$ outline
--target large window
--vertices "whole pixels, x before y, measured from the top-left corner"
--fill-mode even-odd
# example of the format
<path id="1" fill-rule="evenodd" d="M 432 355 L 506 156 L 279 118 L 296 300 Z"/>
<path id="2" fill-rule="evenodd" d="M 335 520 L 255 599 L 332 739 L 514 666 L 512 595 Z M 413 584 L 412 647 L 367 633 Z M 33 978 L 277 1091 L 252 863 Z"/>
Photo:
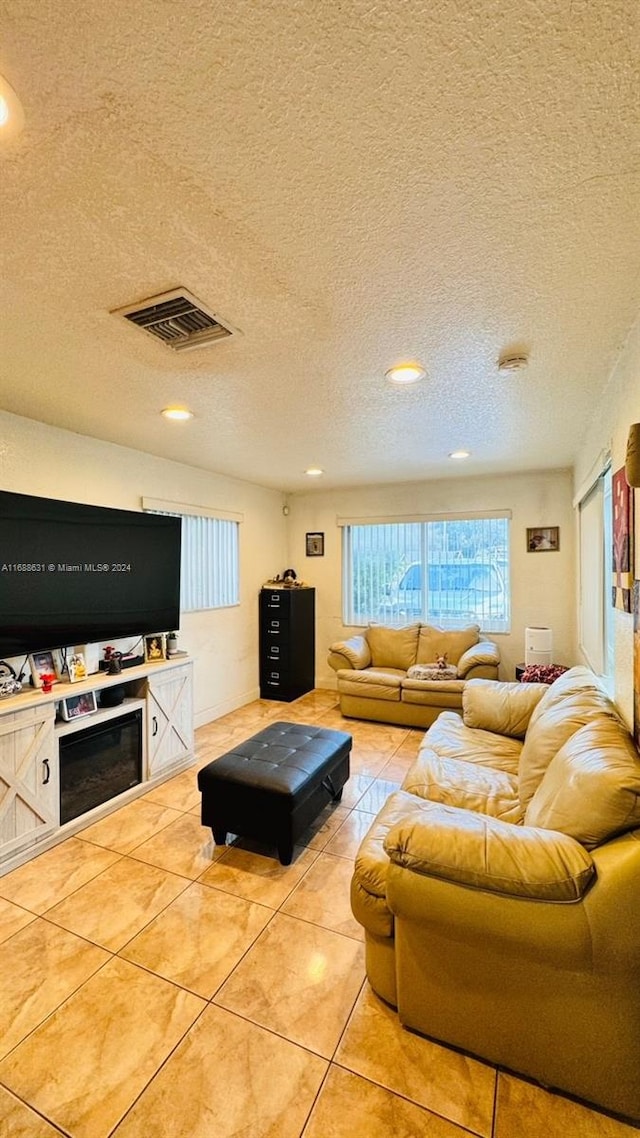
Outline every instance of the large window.
<path id="1" fill-rule="evenodd" d="M 241 515 L 220 516 L 213 511 L 145 498 L 142 505 L 147 511 L 179 516 L 182 520 L 180 609 L 182 613 L 237 605 L 239 601 L 239 523 L 242 519 Z"/>
<path id="2" fill-rule="evenodd" d="M 476 622 L 485 631 L 500 632 L 509 631 L 510 613 L 509 551 L 509 518 L 505 512 L 490 516 L 443 518 L 402 522 L 386 521 L 372 523 L 343 521 L 343 622 L 347 625 L 364 625 L 371 621 L 399 624 L 420 620 L 452 629 Z"/>

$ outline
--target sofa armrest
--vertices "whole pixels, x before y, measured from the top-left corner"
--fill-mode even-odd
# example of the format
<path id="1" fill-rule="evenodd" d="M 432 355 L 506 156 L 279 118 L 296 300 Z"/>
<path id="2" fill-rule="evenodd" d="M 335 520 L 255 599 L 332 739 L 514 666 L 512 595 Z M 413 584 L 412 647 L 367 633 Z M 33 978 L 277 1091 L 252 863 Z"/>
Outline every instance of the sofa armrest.
<path id="1" fill-rule="evenodd" d="M 500 663 L 500 655 L 498 647 L 495 643 L 487 640 L 480 640 L 478 643 L 465 650 L 459 658 L 457 666 L 459 678 L 464 678 L 470 669 L 478 665 L 488 665 L 498 667 Z"/>
<path id="2" fill-rule="evenodd" d="M 526 732 L 531 714 L 541 698 L 549 688 L 543 684 L 523 684 L 515 682 L 500 682 L 481 679 L 470 679 L 465 685 L 463 693 L 463 721 L 466 726 L 522 739 Z"/>
<path id="3" fill-rule="evenodd" d="M 492 893 L 551 902 L 575 902 L 583 896 L 595 874 L 594 863 L 589 853 L 575 840 L 554 831 L 516 825 L 460 808 L 424 801 L 419 821 L 414 816 L 399 822 L 390 829 L 384 841 L 384 848 L 392 863 L 420 875 L 433 877 Z"/>
<path id="4" fill-rule="evenodd" d="M 336 671 L 347 668 L 358 670 L 366 669 L 371 663 L 371 653 L 365 636 L 357 635 L 347 640 L 338 642 L 330 645 L 328 661 L 331 667 Z"/>

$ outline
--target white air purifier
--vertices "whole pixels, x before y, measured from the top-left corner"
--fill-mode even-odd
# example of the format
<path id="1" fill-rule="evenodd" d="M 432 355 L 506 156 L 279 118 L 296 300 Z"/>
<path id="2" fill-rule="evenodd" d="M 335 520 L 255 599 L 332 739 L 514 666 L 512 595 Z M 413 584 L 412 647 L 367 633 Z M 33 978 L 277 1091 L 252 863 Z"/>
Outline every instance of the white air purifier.
<path id="1" fill-rule="evenodd" d="M 552 630 L 547 627 L 534 627 L 525 628 L 525 665 L 548 665 L 552 663 Z"/>

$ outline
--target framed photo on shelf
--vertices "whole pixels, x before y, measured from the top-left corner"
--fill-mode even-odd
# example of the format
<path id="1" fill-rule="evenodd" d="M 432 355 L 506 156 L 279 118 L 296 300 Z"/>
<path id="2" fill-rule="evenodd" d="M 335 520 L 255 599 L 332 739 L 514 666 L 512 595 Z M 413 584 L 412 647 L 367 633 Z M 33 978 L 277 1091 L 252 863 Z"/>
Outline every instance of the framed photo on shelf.
<path id="1" fill-rule="evenodd" d="M 146 662 L 156 662 L 166 660 L 166 640 L 164 632 L 159 634 L 148 635 L 144 637 L 144 656 Z"/>
<path id="2" fill-rule="evenodd" d="M 91 691 L 75 696 L 68 696 L 60 700 L 60 715 L 63 720 L 68 721 L 95 713 L 97 710 L 97 705 L 95 692 Z"/>
<path id="3" fill-rule="evenodd" d="M 44 676 L 52 677 L 52 681 L 60 678 L 60 669 L 58 661 L 53 651 L 44 651 L 31 654 L 28 657 L 34 688 L 42 688 Z"/>
<path id="4" fill-rule="evenodd" d="M 310 557 L 315 556 L 324 556 L 324 532 L 315 532 L 313 533 L 306 533 L 306 556 Z"/>
<path id="5" fill-rule="evenodd" d="M 70 682 L 74 683 L 87 678 L 87 674 L 86 664 L 83 653 L 72 653 L 67 660 L 67 669 Z"/>
<path id="6" fill-rule="evenodd" d="M 527 528 L 527 551 L 531 552 L 552 551 L 559 551 L 560 547 L 559 527 L 537 527 Z"/>

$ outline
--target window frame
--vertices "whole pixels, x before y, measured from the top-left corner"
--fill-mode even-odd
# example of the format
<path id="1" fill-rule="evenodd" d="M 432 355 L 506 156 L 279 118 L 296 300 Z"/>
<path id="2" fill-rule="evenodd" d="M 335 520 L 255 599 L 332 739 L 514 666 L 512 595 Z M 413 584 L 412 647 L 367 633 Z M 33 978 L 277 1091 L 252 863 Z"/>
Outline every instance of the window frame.
<path id="1" fill-rule="evenodd" d="M 491 567 L 500 565 L 501 580 L 499 584 L 503 594 L 504 606 L 502 616 L 488 615 L 470 617 L 462 611 L 458 619 L 453 615 L 439 618 L 447 628 L 460 628 L 472 622 L 479 624 L 483 632 L 495 634 L 508 634 L 511 630 L 511 510 L 504 510 L 468 511 L 455 513 L 386 517 L 337 518 L 337 523 L 342 529 L 342 622 L 347 627 L 363 627 L 372 622 L 400 625 L 416 621 L 436 620 L 428 617 L 428 573 L 421 572 L 421 592 L 420 611 L 393 617 L 379 615 L 380 602 L 377 611 L 364 614 L 354 612 L 354 594 L 355 590 L 353 536 L 356 527 L 397 526 L 416 523 L 421 527 L 414 543 L 420 549 L 414 559 L 403 571 L 404 576 L 410 572 L 415 564 L 432 566 L 457 563 L 457 557 L 452 557 L 446 561 L 429 555 L 430 524 L 436 523 L 480 521 L 486 523 L 499 518 L 507 526 L 502 546 L 504 560 L 499 561 L 477 558 L 472 561 L 460 560 L 460 564 L 486 565 Z M 386 585 L 386 592 L 390 591 L 392 585 Z M 442 599 L 442 589 L 436 594 Z M 437 531 L 433 531 L 433 542 Z"/>
<path id="2" fill-rule="evenodd" d="M 181 552 L 180 616 L 190 613 L 219 610 L 238 606 L 240 602 L 240 525 L 245 516 L 238 513 L 144 497 L 142 503 L 143 511 L 180 517 L 183 523 L 183 538 Z M 188 534 L 185 542 L 185 531 L 191 521 L 202 532 L 200 541 L 197 533 Z M 225 528 L 230 525 L 236 528 L 230 530 Z M 212 523 L 212 529 L 205 523 Z M 209 573 L 205 578 L 203 570 Z"/>

